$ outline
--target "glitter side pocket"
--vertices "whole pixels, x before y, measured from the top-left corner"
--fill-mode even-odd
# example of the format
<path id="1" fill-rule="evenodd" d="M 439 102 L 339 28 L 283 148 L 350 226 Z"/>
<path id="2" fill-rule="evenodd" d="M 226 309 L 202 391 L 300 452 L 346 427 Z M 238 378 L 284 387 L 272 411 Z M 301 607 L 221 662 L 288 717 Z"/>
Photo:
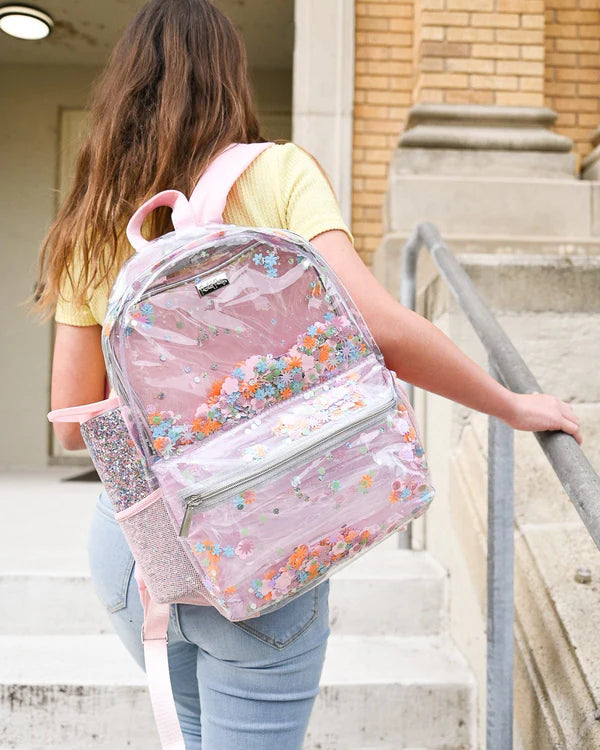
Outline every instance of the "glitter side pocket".
<path id="1" fill-rule="evenodd" d="M 84 405 L 54 410 L 47 415 L 51 423 L 79 423 L 81 434 L 95 467 L 116 513 L 143 499 L 157 488 L 157 484 L 137 446 L 125 416 L 125 410 L 116 396 L 104 400 Z"/>
<path id="2" fill-rule="evenodd" d="M 136 446 L 123 416 L 121 408 L 117 407 L 96 415 L 81 424 L 81 433 L 102 483 L 117 513 L 137 503 L 147 497 L 157 486 L 156 481 L 147 470 L 145 461 Z"/>
<path id="3" fill-rule="evenodd" d="M 49 419 L 54 422 L 79 422 L 82 436 L 115 512 L 115 517 L 122 529 L 151 596 L 158 602 L 181 601 L 192 604 L 207 604 L 204 587 L 200 578 L 178 538 L 155 478 L 150 474 L 145 460 L 137 448 L 129 427 L 117 399 L 108 399 L 102 402 L 50 412 Z"/>

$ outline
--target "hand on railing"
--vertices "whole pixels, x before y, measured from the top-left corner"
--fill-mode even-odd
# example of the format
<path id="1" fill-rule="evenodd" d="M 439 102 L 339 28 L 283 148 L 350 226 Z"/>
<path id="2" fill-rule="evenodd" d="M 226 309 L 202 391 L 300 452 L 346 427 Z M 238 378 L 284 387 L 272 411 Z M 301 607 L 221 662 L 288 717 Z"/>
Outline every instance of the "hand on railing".
<path id="1" fill-rule="evenodd" d="M 513 411 L 502 419 L 514 429 L 532 431 L 562 431 L 573 436 L 579 445 L 583 442 L 580 427 L 580 421 L 570 405 L 554 396 L 547 394 L 536 393 L 532 394 L 522 394 L 514 393 L 511 400 Z"/>

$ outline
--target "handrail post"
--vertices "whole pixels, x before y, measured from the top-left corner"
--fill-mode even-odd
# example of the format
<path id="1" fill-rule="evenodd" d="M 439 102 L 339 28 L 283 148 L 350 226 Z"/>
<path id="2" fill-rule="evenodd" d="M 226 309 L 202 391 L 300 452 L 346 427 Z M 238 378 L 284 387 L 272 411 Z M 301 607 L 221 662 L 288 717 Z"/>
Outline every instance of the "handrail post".
<path id="1" fill-rule="evenodd" d="M 416 307 L 416 279 L 418 256 L 422 243 L 419 227 L 417 227 L 403 248 L 400 287 L 400 301 L 402 305 L 414 311 Z M 406 530 L 398 532 L 398 549 L 412 549 L 412 525 L 409 525 Z M 414 407 L 414 387 L 412 383 L 403 382 L 402 383 L 410 403 Z"/>
<path id="2" fill-rule="evenodd" d="M 402 305 L 413 311 L 416 309 L 416 283 L 417 267 L 419 252 L 423 242 L 420 231 L 420 227 L 417 227 L 403 248 L 399 298 Z M 411 405 L 414 405 L 414 386 L 410 383 L 402 382 Z"/>
<path id="3" fill-rule="evenodd" d="M 490 417 L 488 432 L 488 548 L 487 571 L 487 715 L 486 744 L 487 750 L 512 750 L 513 717 L 514 609 L 514 430 L 498 418 Z M 494 366 L 490 362 L 490 372 L 497 378 Z"/>

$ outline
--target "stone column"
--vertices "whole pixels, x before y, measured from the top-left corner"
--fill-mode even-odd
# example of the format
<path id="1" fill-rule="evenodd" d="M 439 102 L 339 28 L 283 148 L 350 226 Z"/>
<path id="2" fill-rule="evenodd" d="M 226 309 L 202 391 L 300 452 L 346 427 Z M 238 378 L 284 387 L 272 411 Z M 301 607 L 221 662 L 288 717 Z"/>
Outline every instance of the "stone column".
<path id="1" fill-rule="evenodd" d="M 374 271 L 380 279 L 393 287 L 392 275 L 396 274 L 403 244 L 418 222 L 424 220 L 433 221 L 457 251 L 493 252 L 500 248 L 508 251 L 563 252 L 562 247 L 570 245 L 572 251 L 585 253 L 587 244 L 597 241 L 600 232 L 592 198 L 592 184 L 576 178 L 572 140 L 550 131 L 557 114 L 546 108 L 473 105 L 418 104 L 410 112 L 406 129 L 391 160 L 384 216 L 384 238 L 375 256 Z"/>

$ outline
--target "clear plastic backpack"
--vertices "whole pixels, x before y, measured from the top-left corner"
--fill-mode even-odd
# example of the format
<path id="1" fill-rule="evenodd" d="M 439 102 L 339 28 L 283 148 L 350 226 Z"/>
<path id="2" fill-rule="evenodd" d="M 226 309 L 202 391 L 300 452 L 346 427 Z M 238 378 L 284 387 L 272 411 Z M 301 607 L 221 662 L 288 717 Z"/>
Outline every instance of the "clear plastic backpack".
<path id="1" fill-rule="evenodd" d="M 111 294 L 102 340 L 108 375 L 116 400 L 51 415 L 52 419 L 79 418 L 83 434 L 136 561 L 137 575 L 147 600 L 165 605 L 174 602 L 211 604 L 230 620 L 242 620 L 276 608 L 316 585 L 427 510 L 434 495 L 413 412 L 394 374 L 390 372 L 358 309 L 330 267 L 306 240 L 287 231 L 223 225 L 221 217 L 229 190 L 240 174 L 270 143 L 231 146 L 209 166 L 189 200 L 177 191 L 164 191 L 147 202 L 132 216 L 127 235 L 137 252 L 120 270 Z M 175 231 L 148 243 L 139 230 L 150 211 L 170 205 Z"/>

